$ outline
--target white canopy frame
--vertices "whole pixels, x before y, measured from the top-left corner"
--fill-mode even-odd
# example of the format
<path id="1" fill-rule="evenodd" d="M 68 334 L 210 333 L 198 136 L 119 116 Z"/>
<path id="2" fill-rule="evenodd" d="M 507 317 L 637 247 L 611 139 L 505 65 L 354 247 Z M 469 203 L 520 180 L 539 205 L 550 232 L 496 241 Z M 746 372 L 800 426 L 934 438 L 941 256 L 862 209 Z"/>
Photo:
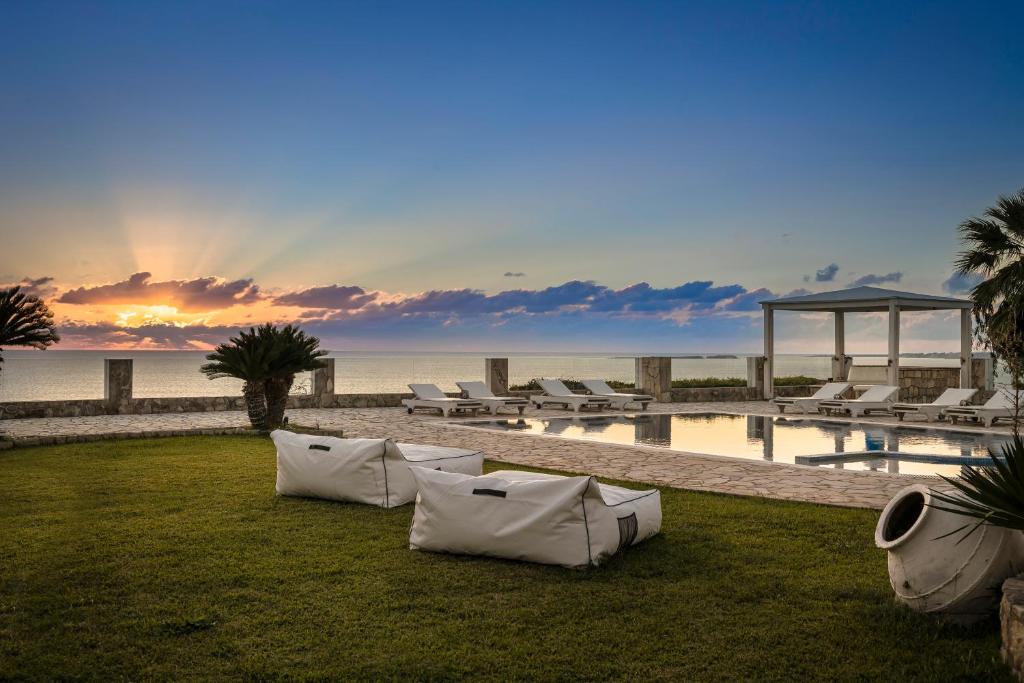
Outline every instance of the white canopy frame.
<path id="1" fill-rule="evenodd" d="M 764 317 L 764 398 L 769 399 L 774 396 L 774 312 L 778 310 L 810 312 L 831 312 L 835 317 L 835 339 L 833 363 L 834 374 L 842 375 L 833 380 L 845 380 L 848 370 L 845 360 L 845 314 L 851 312 L 888 312 L 888 384 L 899 386 L 899 340 L 901 311 L 960 310 L 960 337 L 961 341 L 960 364 L 960 386 L 967 389 L 971 384 L 972 333 L 972 304 L 970 300 L 912 293 L 865 286 L 843 290 L 775 299 L 760 302 Z"/>

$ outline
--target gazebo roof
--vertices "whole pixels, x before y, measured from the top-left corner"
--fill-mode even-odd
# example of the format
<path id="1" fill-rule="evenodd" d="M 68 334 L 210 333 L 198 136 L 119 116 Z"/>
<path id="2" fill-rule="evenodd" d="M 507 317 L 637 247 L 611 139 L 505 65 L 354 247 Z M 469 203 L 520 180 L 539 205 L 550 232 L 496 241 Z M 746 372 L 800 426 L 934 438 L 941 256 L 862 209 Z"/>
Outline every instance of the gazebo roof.
<path id="1" fill-rule="evenodd" d="M 888 311 L 891 302 L 895 302 L 898 309 L 905 311 L 945 310 L 954 309 L 970 309 L 973 305 L 971 300 L 898 291 L 868 286 L 861 286 L 848 289 L 804 295 L 785 297 L 759 302 L 763 307 L 778 310 L 833 312 L 839 311 L 852 312 L 875 312 Z"/>

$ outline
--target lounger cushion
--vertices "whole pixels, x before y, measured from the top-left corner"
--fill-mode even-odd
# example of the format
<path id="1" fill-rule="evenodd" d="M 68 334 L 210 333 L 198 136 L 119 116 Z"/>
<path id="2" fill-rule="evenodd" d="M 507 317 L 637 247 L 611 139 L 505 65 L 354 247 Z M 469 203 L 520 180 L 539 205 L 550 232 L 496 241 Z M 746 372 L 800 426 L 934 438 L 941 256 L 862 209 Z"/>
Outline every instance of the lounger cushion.
<path id="1" fill-rule="evenodd" d="M 621 392 L 618 392 L 613 389 L 603 380 L 582 380 L 584 387 L 594 395 L 616 399 L 630 399 L 637 402 L 642 401 L 653 402 L 653 397 L 645 394 Z"/>
<path id="2" fill-rule="evenodd" d="M 414 384 L 407 385 L 417 398 L 423 400 L 445 400 L 449 398 L 440 388 L 433 384 Z"/>
<path id="3" fill-rule="evenodd" d="M 476 477 L 411 467 L 420 487 L 410 533 L 410 547 L 414 549 L 496 557 L 573 567 L 599 564 L 626 546 L 640 542 L 659 532 L 661 524 L 660 493 L 656 490 L 639 491 L 601 484 L 592 476 L 567 477 L 526 472 L 500 471 Z"/>
<path id="4" fill-rule="evenodd" d="M 474 475 L 482 473 L 483 455 L 478 451 L 413 444 L 397 444 L 389 439 L 349 439 L 301 434 L 277 429 L 270 434 L 277 448 L 277 478 L 276 491 L 278 495 L 307 497 L 368 504 L 388 508 L 412 502 L 416 497 L 417 484 L 410 471 L 410 464 L 447 471 Z"/>
<path id="5" fill-rule="evenodd" d="M 547 379 L 538 379 L 538 383 L 546 394 L 557 397 L 571 397 L 577 395 L 559 380 Z"/>

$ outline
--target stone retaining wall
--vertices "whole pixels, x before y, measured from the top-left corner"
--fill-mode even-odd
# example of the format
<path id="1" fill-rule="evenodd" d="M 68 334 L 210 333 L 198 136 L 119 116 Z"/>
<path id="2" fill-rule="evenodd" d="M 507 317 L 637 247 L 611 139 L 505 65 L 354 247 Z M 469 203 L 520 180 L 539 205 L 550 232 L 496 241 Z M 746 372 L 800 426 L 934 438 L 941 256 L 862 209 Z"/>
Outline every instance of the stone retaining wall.
<path id="1" fill-rule="evenodd" d="M 0 418 L 7 419 L 93 416 L 117 413 L 104 398 L 56 401 L 32 401 L 0 403 Z M 123 414 L 150 414 L 246 410 L 241 395 L 213 397 L 162 397 L 130 398 L 124 407 Z M 335 394 L 328 400 L 310 395 L 296 395 L 289 397 L 288 408 L 351 408 L 400 407 L 402 398 L 412 398 L 412 393 L 380 393 L 376 394 Z M 670 401 L 677 402 L 742 401 L 758 400 L 757 389 L 751 387 L 676 388 L 669 391 Z M 781 396 L 809 396 L 817 387 L 777 387 L 777 394 Z M 529 397 L 538 391 L 509 391 L 509 395 Z M 449 396 L 459 396 L 455 392 Z"/>
<path id="2" fill-rule="evenodd" d="M 84 399 L 57 401 L 33 401 L 0 403 L 0 417 L 5 419 L 91 416 L 110 414 L 118 414 L 118 410 L 111 410 L 108 402 L 103 399 Z M 149 414 L 245 410 L 244 399 L 240 396 L 131 398 L 122 412 L 126 414 Z M 325 405 L 319 405 L 317 398 L 308 394 L 289 396 L 288 408 L 306 408 L 317 407 L 340 408 L 383 407 L 401 406 L 401 398 L 410 398 L 412 394 L 337 394 Z"/>
<path id="3" fill-rule="evenodd" d="M 89 442 L 107 440 L 124 440 L 192 436 L 241 435 L 245 436 L 266 437 L 268 432 L 254 430 L 248 427 L 220 427 L 208 428 L 198 427 L 196 428 L 168 429 L 153 429 L 131 432 L 126 431 L 88 432 L 14 439 L 10 440 L 0 433 L 0 450 L 24 447 Z M 322 429 L 302 426 L 302 433 L 325 436 L 343 437 L 344 433 L 342 429 Z"/>
<path id="4" fill-rule="evenodd" d="M 672 401 L 682 403 L 693 402 L 736 402 L 761 400 L 761 389 L 757 387 L 710 387 L 674 388 L 669 393 Z M 820 386 L 776 386 L 775 391 L 775 396 L 796 397 L 803 397 L 812 395 Z"/>
<path id="5" fill-rule="evenodd" d="M 1024 680 L 1024 579 L 1017 577 L 1005 580 L 1002 588 L 1003 594 L 1000 606 L 1000 618 L 1002 642 L 1001 653 L 1003 661 L 1009 666 L 1017 680 Z"/>
<path id="6" fill-rule="evenodd" d="M 955 388 L 960 386 L 960 369 L 947 367 L 911 367 L 901 366 L 899 370 L 899 400 L 914 403 L 927 403 L 935 400 L 946 388 Z M 985 390 L 987 381 L 987 370 L 984 359 L 974 359 L 972 363 L 972 386 L 981 390 Z"/>

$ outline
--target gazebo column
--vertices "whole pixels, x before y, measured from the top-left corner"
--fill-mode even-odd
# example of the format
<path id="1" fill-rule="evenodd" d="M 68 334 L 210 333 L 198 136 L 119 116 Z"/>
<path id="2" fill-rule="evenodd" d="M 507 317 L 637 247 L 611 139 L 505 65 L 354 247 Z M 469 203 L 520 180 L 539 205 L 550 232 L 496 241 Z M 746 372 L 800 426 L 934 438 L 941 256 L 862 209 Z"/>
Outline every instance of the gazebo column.
<path id="1" fill-rule="evenodd" d="M 835 337 L 834 356 L 832 366 L 832 377 L 834 381 L 842 381 L 846 379 L 848 374 L 845 359 L 845 314 L 841 311 L 834 311 Z"/>
<path id="2" fill-rule="evenodd" d="M 774 396 L 773 377 L 774 335 L 774 321 L 773 310 L 771 306 L 763 306 L 764 326 L 764 354 L 765 358 L 764 369 L 764 399 L 770 399 Z"/>
<path id="3" fill-rule="evenodd" d="M 889 305 L 888 357 L 888 381 L 891 386 L 899 386 L 899 345 L 900 323 L 900 311 L 896 300 L 890 300 Z"/>
<path id="4" fill-rule="evenodd" d="M 968 307 L 961 310 L 961 360 L 960 383 L 960 388 L 970 388 L 972 383 L 972 311 Z"/>

